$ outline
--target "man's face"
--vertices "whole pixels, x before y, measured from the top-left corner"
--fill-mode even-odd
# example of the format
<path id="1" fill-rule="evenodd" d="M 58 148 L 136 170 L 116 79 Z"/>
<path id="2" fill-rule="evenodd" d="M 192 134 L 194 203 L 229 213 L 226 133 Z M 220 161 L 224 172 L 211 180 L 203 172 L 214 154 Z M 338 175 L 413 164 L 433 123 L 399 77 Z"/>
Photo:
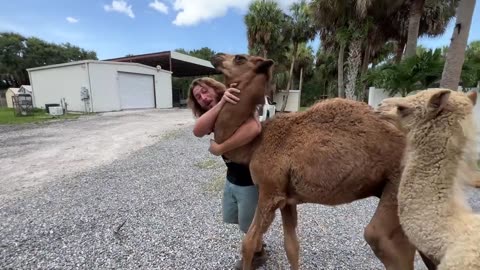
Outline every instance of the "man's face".
<path id="1" fill-rule="evenodd" d="M 215 106 L 217 103 L 218 95 L 214 89 L 204 84 L 197 84 L 193 89 L 193 95 L 194 97 L 203 109 L 208 110 Z"/>

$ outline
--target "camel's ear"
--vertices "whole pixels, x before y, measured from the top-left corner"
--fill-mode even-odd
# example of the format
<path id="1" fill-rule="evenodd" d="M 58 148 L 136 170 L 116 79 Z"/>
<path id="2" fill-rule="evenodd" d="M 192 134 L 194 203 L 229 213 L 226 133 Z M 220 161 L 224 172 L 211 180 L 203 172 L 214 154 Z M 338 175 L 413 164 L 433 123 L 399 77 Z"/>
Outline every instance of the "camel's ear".
<path id="1" fill-rule="evenodd" d="M 440 113 L 445 107 L 447 105 L 449 96 L 451 92 L 450 90 L 443 90 L 434 94 L 430 99 L 428 103 L 428 107 L 432 109 L 435 113 L 436 114 Z"/>
<path id="2" fill-rule="evenodd" d="M 476 91 L 472 91 L 468 93 L 467 96 L 472 102 L 474 107 L 476 105 L 477 97 L 477 93 Z"/>
<path id="3" fill-rule="evenodd" d="M 260 62 L 259 62 L 255 70 L 256 70 L 256 73 L 267 73 L 269 69 L 274 63 L 274 61 L 270 59 L 266 59 L 268 60 L 264 60 Z"/>

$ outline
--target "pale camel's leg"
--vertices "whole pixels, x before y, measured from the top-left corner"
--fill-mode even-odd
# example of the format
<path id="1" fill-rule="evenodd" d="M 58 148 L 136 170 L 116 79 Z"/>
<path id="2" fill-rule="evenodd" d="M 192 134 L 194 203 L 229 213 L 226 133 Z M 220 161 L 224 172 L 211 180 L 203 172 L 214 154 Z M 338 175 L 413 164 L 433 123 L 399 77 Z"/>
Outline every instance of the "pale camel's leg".
<path id="1" fill-rule="evenodd" d="M 365 229 L 364 235 L 365 239 L 372 249 L 375 254 L 381 261 L 387 270 L 414 270 L 414 265 L 415 247 L 411 244 L 401 228 L 397 212 L 397 188 L 394 181 L 388 181 L 384 189 L 375 213 L 370 222 Z"/>
<path id="2" fill-rule="evenodd" d="M 474 170 L 476 171 L 473 171 L 470 178 L 469 177 L 470 182 L 469 180 L 468 184 L 473 187 L 480 188 L 480 172 L 478 170 Z"/>
<path id="3" fill-rule="evenodd" d="M 426 266 L 428 270 L 436 270 L 437 268 L 436 264 L 428 257 L 423 253 L 420 251 L 418 251 L 420 256 L 421 256 L 422 260 Z"/>
<path id="4" fill-rule="evenodd" d="M 292 270 L 299 270 L 299 244 L 296 232 L 297 222 L 297 209 L 296 205 L 288 205 L 281 209 L 283 227 L 284 235 L 284 244 L 288 259 Z"/>
<path id="5" fill-rule="evenodd" d="M 275 211 L 278 207 L 273 198 L 265 195 L 261 193 L 261 189 L 259 189 L 260 193 L 258 203 L 253 220 L 249 229 L 243 240 L 242 247 L 243 266 L 243 270 L 250 270 L 253 257 L 257 246 L 259 242 L 263 238 L 263 234 L 266 232 L 273 221 L 275 216 Z"/>

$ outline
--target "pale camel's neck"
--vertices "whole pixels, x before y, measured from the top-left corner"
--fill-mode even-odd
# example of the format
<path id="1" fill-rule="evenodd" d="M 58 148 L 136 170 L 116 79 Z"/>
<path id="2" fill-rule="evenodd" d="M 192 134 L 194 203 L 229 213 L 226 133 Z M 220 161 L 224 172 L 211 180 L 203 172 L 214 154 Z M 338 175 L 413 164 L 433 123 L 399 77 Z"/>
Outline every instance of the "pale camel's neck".
<path id="1" fill-rule="evenodd" d="M 448 236 L 452 225 L 456 218 L 463 210 L 461 192 L 458 179 L 459 168 L 463 156 L 461 151 L 466 143 L 458 141 L 452 142 L 454 136 L 445 132 L 432 132 L 426 136 L 420 136 L 410 135 L 406 156 L 406 165 L 403 172 L 398 193 L 399 215 L 402 226 L 405 231 L 417 246 L 439 260 L 444 254 L 446 248 L 451 240 Z"/>
<path id="2" fill-rule="evenodd" d="M 449 142 L 451 135 L 445 132 L 432 132 L 427 136 L 417 136 L 408 143 L 407 150 L 407 163 L 402 178 L 401 187 L 401 196 L 408 197 L 418 203 L 428 205 L 432 205 L 432 200 L 440 207 L 447 206 L 454 198 L 456 190 L 456 185 L 458 169 L 461 161 L 463 144 L 459 144 L 453 145 Z"/>

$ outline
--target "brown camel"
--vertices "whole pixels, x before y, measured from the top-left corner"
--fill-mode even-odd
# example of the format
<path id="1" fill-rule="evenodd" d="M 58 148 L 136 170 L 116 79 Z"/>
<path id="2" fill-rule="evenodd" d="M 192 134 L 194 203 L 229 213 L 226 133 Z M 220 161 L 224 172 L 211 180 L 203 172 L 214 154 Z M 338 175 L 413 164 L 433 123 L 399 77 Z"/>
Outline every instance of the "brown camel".
<path id="1" fill-rule="evenodd" d="M 319 102 L 306 111 L 296 113 L 280 114 L 262 124 L 262 132 L 252 143 L 225 154 L 230 159 L 240 163 L 249 164 L 253 180 L 259 186 L 259 200 L 254 219 L 242 244 L 243 269 L 250 269 L 255 246 L 263 236 L 273 221 L 276 209 L 280 208 L 282 217 L 285 248 L 291 269 L 299 269 L 299 244 L 296 233 L 297 219 L 297 203 L 315 203 L 327 205 L 338 205 L 373 196 L 380 198 L 376 212 L 364 231 L 364 237 L 376 255 L 388 270 L 406 270 L 413 269 L 415 248 L 408 240 L 400 226 L 397 211 L 397 201 L 396 197 L 401 171 L 401 162 L 406 142 L 405 137 L 395 126 L 379 118 L 369 106 L 364 103 L 338 98 Z M 220 143 L 230 136 L 254 110 L 256 104 L 262 103 L 266 88 L 270 80 L 274 62 L 257 56 L 217 54 L 211 60 L 215 68 L 223 73 L 226 86 L 236 82 L 240 91 L 240 102 L 236 105 L 226 104 L 220 112 L 215 125 L 215 140 Z M 427 265 L 431 262 L 426 257 L 422 256 Z"/>

